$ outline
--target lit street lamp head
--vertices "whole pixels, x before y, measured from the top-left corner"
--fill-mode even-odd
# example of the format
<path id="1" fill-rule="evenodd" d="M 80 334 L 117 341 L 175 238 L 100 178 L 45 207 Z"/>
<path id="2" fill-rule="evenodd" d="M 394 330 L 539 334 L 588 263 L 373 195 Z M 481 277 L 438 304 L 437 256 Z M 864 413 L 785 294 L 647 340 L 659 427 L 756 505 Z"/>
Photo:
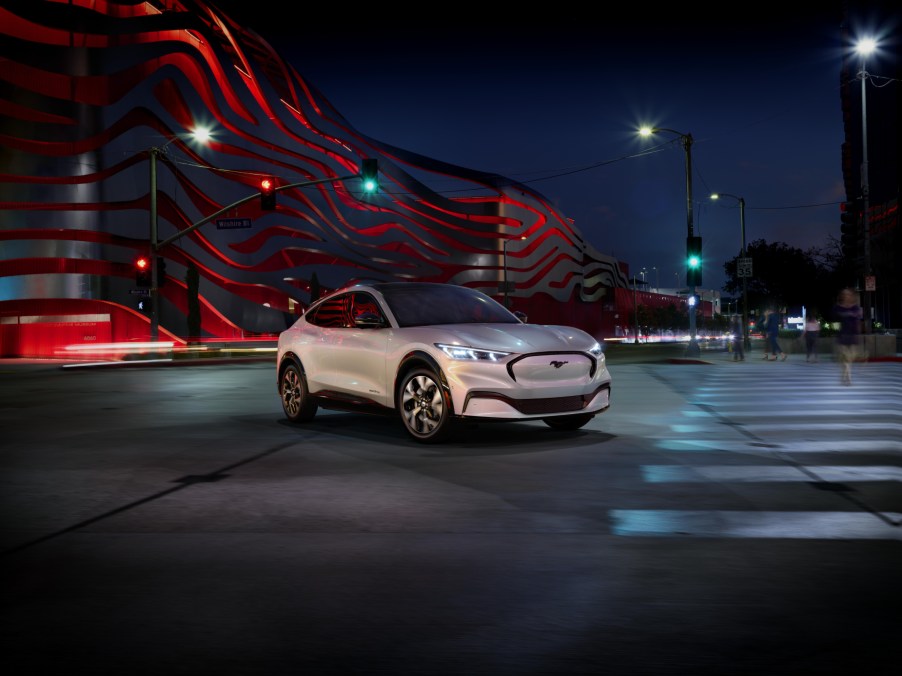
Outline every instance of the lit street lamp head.
<path id="1" fill-rule="evenodd" d="M 871 38 L 863 38 L 856 43 L 855 50 L 857 53 L 863 57 L 867 57 L 875 51 L 877 47 L 877 43 L 875 39 Z"/>

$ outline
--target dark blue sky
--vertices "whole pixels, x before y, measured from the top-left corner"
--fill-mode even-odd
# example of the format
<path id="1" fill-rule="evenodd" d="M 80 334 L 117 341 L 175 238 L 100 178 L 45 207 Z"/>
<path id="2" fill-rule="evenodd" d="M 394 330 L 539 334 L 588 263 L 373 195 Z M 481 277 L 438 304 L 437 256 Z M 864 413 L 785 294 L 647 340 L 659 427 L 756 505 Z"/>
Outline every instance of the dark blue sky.
<path id="1" fill-rule="evenodd" d="M 728 192 L 746 199 L 746 241 L 763 239 L 805 249 L 828 246 L 828 236 L 839 236 L 839 203 L 845 200 L 841 168 L 841 148 L 844 138 L 840 93 L 842 43 L 840 2 L 818 3 L 819 10 L 785 10 L 785 3 L 756 3 L 750 13 L 733 6 L 730 17 L 710 18 L 710 10 L 621 12 L 598 10 L 599 18 L 572 13 L 554 18 L 514 8 L 507 13 L 461 4 L 435 7 L 420 18 L 389 16 L 387 4 L 351 11 L 341 21 L 321 10 L 299 22 L 273 21 L 243 1 L 217 3 L 263 36 L 361 132 L 381 141 L 461 166 L 501 174 L 530 184 L 555 204 L 598 249 L 629 264 L 632 275 L 646 267 L 650 286 L 672 287 L 683 280 L 686 227 L 685 154 L 673 134 L 663 134 L 656 143 L 639 139 L 635 130 L 644 123 L 692 135 L 694 233 L 703 237 L 705 254 L 703 287 L 720 289 L 724 281 L 723 263 L 738 253 L 741 241 L 738 201 L 728 198 L 712 204 L 711 191 Z M 669 138 L 675 142 L 652 154 L 632 156 Z"/>

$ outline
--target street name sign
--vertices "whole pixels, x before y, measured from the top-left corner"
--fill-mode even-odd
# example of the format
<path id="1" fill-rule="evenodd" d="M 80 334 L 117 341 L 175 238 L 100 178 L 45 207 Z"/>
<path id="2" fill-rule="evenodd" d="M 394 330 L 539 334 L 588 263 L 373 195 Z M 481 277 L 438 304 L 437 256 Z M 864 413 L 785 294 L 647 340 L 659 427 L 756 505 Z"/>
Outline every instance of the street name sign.
<path id="1" fill-rule="evenodd" d="M 252 228 L 252 220 L 248 218 L 226 218 L 224 219 L 218 219 L 215 221 L 217 229 L 235 229 Z"/>

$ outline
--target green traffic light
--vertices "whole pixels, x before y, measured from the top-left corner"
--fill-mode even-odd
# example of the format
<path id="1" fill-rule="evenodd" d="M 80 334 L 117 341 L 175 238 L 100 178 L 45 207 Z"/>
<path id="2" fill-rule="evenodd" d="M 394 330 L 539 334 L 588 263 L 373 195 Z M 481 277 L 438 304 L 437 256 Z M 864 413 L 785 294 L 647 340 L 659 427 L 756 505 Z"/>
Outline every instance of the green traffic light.
<path id="1" fill-rule="evenodd" d="M 378 160 L 370 158 L 363 160 L 361 175 L 363 192 L 370 194 L 374 193 L 379 189 L 378 174 Z"/>
<path id="2" fill-rule="evenodd" d="M 696 256 L 691 256 L 688 260 L 688 266 L 692 269 L 696 269 L 700 267 L 701 261 L 700 257 Z"/>

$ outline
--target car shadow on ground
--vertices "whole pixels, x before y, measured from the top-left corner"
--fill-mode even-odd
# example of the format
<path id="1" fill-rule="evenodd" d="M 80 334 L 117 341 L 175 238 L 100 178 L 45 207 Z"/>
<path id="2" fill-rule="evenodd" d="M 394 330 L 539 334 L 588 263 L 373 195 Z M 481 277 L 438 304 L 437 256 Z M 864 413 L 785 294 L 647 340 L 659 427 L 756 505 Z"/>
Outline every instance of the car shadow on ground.
<path id="1" fill-rule="evenodd" d="M 412 449 L 431 456 L 492 455 L 535 453 L 559 449 L 563 445 L 569 447 L 594 445 L 612 440 L 615 436 L 592 428 L 591 421 L 585 428 L 569 431 L 554 430 L 539 421 L 485 422 L 458 421 L 452 436 L 440 443 L 422 444 L 407 435 L 400 420 L 394 415 L 368 415 L 342 412 L 320 411 L 312 421 L 296 425 L 283 418 L 278 422 L 302 436 L 309 434 L 326 434 L 341 438 L 387 445 L 392 448 Z"/>

